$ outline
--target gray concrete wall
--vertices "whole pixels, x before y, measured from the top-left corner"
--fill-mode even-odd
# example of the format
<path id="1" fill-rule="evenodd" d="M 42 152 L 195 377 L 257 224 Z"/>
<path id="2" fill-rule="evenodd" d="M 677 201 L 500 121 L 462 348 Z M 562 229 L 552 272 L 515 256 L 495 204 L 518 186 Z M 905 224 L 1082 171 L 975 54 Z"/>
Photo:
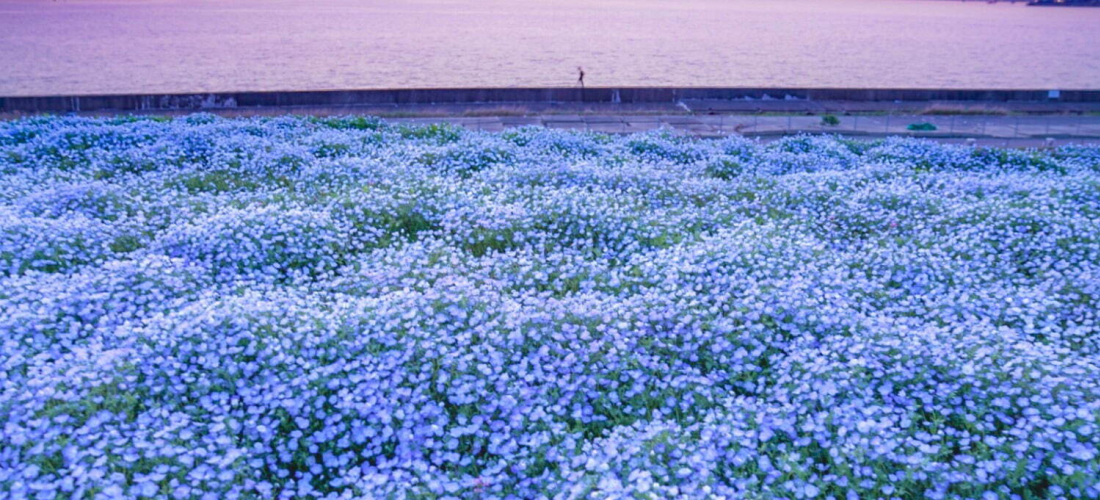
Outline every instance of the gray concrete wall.
<path id="1" fill-rule="evenodd" d="M 200 94 L 116 95 L 0 97 L 0 113 L 60 113 L 77 112 L 227 109 L 320 106 L 338 107 L 417 104 L 520 103 L 667 103 L 685 100 L 727 100 L 794 99 L 812 101 L 885 102 L 931 102 L 954 101 L 1009 104 L 1016 102 L 1100 103 L 1100 90 L 1063 90 L 1053 99 L 1048 90 L 980 90 L 796 88 L 678 88 L 622 87 L 616 88 L 499 88 L 409 89 L 254 92 L 235 92 Z"/>

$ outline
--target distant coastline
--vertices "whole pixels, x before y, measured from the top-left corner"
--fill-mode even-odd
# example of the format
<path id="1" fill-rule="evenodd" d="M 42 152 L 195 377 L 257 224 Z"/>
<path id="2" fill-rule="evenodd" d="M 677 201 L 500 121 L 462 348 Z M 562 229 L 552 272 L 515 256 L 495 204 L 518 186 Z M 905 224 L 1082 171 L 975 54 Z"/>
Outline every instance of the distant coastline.
<path id="1" fill-rule="evenodd" d="M 1058 7 L 1100 7 L 1100 0 L 1035 0 L 1028 2 L 1027 6 Z"/>

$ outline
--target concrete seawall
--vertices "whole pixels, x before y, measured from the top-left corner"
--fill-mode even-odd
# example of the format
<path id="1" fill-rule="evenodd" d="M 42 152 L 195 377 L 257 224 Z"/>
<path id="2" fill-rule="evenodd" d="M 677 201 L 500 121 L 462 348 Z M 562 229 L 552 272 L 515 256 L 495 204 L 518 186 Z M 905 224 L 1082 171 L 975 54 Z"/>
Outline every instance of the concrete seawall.
<path id="1" fill-rule="evenodd" d="M 16 114 L 88 112 L 167 111 L 323 107 L 385 106 L 453 104 L 589 103 L 594 104 L 655 104 L 688 101 L 832 101 L 861 103 L 928 102 L 957 102 L 1001 105 L 1011 107 L 1013 103 L 1056 104 L 1063 110 L 1076 108 L 1092 110 L 1100 106 L 1100 90 L 983 90 L 799 88 L 672 88 L 623 87 L 617 88 L 481 88 L 238 92 L 179 94 L 0 97 L 0 113 Z"/>

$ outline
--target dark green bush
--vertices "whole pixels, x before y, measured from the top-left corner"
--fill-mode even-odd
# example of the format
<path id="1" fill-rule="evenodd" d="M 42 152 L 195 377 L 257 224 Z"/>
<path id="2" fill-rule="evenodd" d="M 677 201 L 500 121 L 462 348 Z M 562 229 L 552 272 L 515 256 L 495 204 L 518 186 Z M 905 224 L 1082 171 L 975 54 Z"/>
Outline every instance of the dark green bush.
<path id="1" fill-rule="evenodd" d="M 907 129 L 911 131 L 934 131 L 938 128 L 933 124 L 925 122 L 915 123 L 908 125 Z"/>

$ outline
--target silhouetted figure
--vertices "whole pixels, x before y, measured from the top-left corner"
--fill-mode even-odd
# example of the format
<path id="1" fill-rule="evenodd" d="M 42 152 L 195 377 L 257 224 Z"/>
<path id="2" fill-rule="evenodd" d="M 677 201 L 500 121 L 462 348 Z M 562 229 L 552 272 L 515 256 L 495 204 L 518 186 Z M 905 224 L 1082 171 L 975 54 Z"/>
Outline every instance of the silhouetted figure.
<path id="1" fill-rule="evenodd" d="M 584 79 L 585 73 L 582 67 L 578 66 L 578 70 L 579 74 L 578 83 L 583 90 L 584 86 Z"/>

